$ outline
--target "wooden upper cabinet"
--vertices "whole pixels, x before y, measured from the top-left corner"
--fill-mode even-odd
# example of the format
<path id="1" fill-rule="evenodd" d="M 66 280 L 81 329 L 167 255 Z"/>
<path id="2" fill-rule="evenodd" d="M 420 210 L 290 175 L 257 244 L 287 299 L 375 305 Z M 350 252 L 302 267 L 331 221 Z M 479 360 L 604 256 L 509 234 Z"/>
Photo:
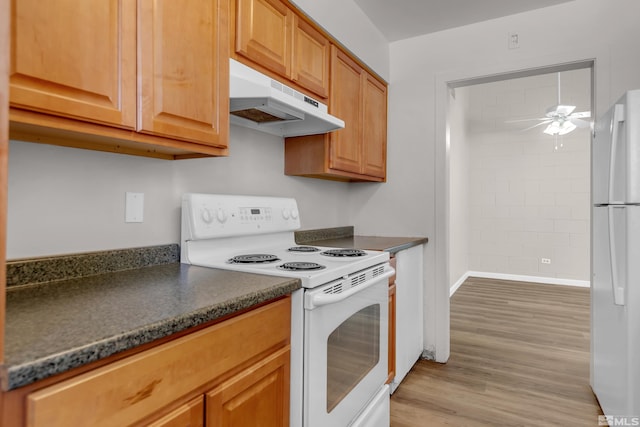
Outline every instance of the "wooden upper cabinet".
<path id="1" fill-rule="evenodd" d="M 387 87 L 368 72 L 344 52 L 334 46 L 332 50 L 332 82 L 330 98 L 330 112 L 345 121 L 345 128 L 331 133 L 330 164 L 331 168 L 377 178 L 384 180 L 386 175 L 387 119 Z"/>
<path id="2" fill-rule="evenodd" d="M 387 87 L 369 74 L 365 73 L 363 80 L 363 99 L 362 103 L 363 109 L 363 156 L 362 173 L 366 175 L 384 178 L 386 174 L 387 120 Z"/>
<path id="3" fill-rule="evenodd" d="M 237 53 L 282 76 L 289 76 L 291 72 L 291 44 L 294 14 L 284 3 L 277 0 L 237 0 L 236 13 L 236 39 L 235 48 Z"/>
<path id="4" fill-rule="evenodd" d="M 296 16 L 295 21 L 293 39 L 293 53 L 292 80 L 296 82 L 324 98 L 328 97 L 329 91 L 330 59 L 330 42 L 325 36 L 305 21 Z"/>
<path id="5" fill-rule="evenodd" d="M 224 147 L 227 143 L 228 115 L 228 45 L 226 39 L 222 40 L 218 28 L 224 28 L 228 13 L 226 0 L 197 0 L 185 2 L 178 2 L 167 0 L 139 0 L 139 55 L 141 90 L 139 104 L 138 129 L 142 132 Z"/>
<path id="6" fill-rule="evenodd" d="M 332 44 L 331 49 L 331 80 L 329 102 L 329 112 L 345 121 L 345 128 L 322 135 L 315 135 L 285 138 L 285 175 L 302 176 L 325 179 L 347 181 L 365 181 L 382 182 L 386 180 L 387 114 L 387 85 L 375 77 L 346 52 Z"/>
<path id="7" fill-rule="evenodd" d="M 328 96 L 329 87 L 330 41 L 325 35 L 299 16 L 281 0 L 236 0 L 236 9 L 235 54 L 237 59 L 250 65 L 257 66 L 295 83 L 301 87 L 324 99 Z"/>
<path id="8" fill-rule="evenodd" d="M 331 133 L 329 168 L 356 173 L 361 173 L 362 145 L 362 121 L 361 78 L 363 70 L 359 65 L 342 51 L 334 47 L 332 51 L 332 82 L 330 98 L 330 110 L 331 114 L 340 118 L 345 121 L 345 128 Z"/>
<path id="9" fill-rule="evenodd" d="M 170 159 L 227 154 L 229 118 L 229 0 L 192 0 L 185 2 L 162 0 L 111 0 L 97 1 L 75 0 L 11 0 L 10 131 L 13 138 L 29 141 Z"/>
<path id="10" fill-rule="evenodd" d="M 136 128 L 136 4 L 132 1 L 113 0 L 94 2 L 84 0 L 50 1 L 28 0 L 13 0 L 11 4 L 11 22 L 10 106 L 127 128 Z"/>

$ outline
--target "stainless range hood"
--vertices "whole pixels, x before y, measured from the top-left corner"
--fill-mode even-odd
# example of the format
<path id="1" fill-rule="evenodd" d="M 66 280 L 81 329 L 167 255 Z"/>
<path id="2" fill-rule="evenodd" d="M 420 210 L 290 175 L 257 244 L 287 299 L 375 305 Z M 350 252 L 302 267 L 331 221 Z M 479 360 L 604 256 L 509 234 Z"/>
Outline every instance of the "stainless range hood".
<path id="1" fill-rule="evenodd" d="M 284 137 L 321 134 L 344 128 L 344 122 L 338 118 L 328 114 L 326 105 L 291 88 L 233 59 L 230 59 L 230 120 L 232 124 L 248 127 L 271 134 Z"/>

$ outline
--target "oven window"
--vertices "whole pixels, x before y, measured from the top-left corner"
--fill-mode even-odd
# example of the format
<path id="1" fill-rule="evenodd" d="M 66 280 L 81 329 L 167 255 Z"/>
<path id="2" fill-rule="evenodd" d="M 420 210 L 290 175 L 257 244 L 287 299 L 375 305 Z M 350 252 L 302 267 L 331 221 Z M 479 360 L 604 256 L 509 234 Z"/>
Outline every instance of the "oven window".
<path id="1" fill-rule="evenodd" d="M 331 412 L 335 407 L 378 363 L 380 356 L 380 306 L 376 304 L 364 308 L 347 319 L 328 336 L 327 355 L 327 413 Z"/>

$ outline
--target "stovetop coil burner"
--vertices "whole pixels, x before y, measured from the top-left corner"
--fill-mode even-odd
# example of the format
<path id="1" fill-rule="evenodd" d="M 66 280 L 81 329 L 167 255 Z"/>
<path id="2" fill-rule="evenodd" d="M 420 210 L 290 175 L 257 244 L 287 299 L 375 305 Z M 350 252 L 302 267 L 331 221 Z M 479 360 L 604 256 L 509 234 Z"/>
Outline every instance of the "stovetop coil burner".
<path id="1" fill-rule="evenodd" d="M 320 250 L 319 248 L 311 246 L 295 246 L 288 249 L 286 250 L 289 252 L 293 252 L 308 253 L 319 252 Z"/>
<path id="2" fill-rule="evenodd" d="M 287 262 L 276 267 L 279 269 L 289 271 L 309 271 L 320 270 L 326 267 L 318 263 L 310 262 Z"/>
<path id="3" fill-rule="evenodd" d="M 355 249 L 332 249 L 321 252 L 321 255 L 333 257 L 356 257 L 365 256 L 366 254 L 365 250 Z"/>
<path id="4" fill-rule="evenodd" d="M 270 254 L 246 254 L 235 256 L 227 261 L 228 263 L 233 264 L 260 264 L 271 263 L 276 262 L 281 260 L 277 256 Z"/>

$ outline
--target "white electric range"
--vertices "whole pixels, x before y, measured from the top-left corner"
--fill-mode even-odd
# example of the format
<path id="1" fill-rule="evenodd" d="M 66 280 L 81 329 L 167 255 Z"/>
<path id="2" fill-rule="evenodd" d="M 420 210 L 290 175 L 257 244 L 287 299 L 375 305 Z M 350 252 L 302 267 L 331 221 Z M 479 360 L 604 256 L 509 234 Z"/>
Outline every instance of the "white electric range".
<path id="1" fill-rule="evenodd" d="M 389 426 L 389 389 L 384 383 L 387 376 L 388 330 L 388 279 L 394 272 L 388 263 L 389 254 L 385 252 L 300 245 L 295 243 L 294 231 L 300 228 L 299 213 L 295 199 L 289 198 L 188 193 L 182 196 L 181 262 L 207 267 L 300 279 L 303 290 L 292 294 L 291 381 L 291 404 L 290 425 L 309 427 L 332 425 Z"/>

